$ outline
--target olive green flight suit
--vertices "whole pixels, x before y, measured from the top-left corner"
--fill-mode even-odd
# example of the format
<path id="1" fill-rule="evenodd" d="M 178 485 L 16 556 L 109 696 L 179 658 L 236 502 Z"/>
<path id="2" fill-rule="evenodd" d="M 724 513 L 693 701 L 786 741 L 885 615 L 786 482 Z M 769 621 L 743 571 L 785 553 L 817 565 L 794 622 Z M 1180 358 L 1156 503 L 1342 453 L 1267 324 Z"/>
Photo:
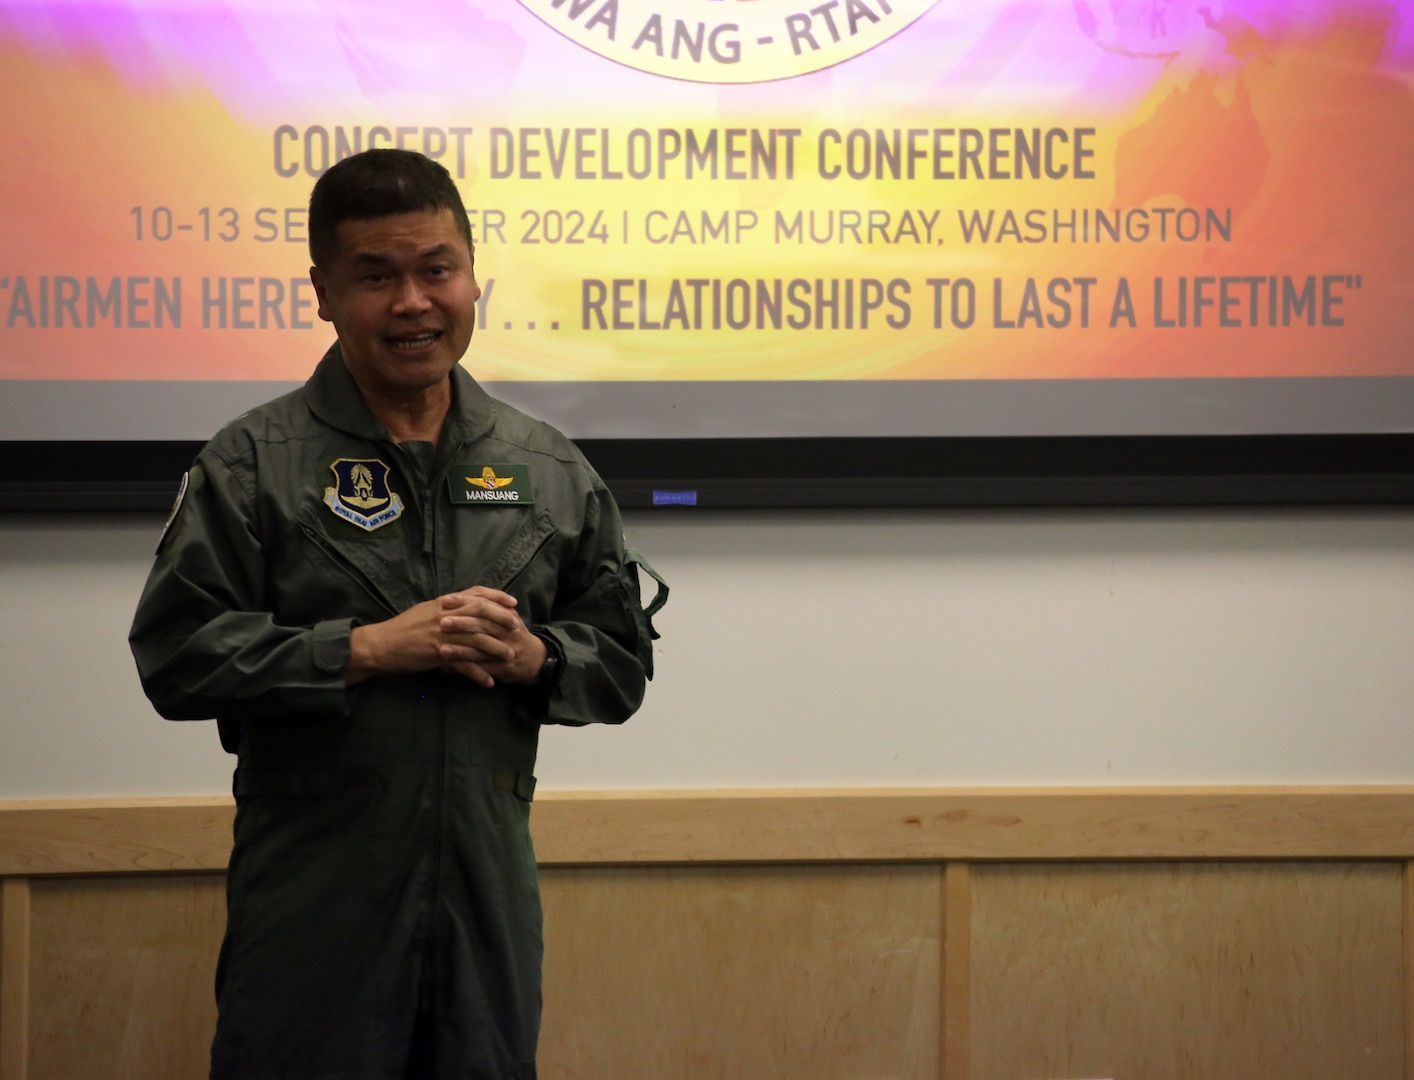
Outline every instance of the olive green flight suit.
<path id="1" fill-rule="evenodd" d="M 554 429 L 490 398 L 460 366 L 453 373 L 454 402 L 438 444 L 395 444 L 366 408 L 335 346 L 304 387 L 234 421 L 201 451 L 158 552 L 129 636 L 144 688 L 160 713 L 171 719 L 217 718 L 224 747 L 237 754 L 235 837 L 228 878 L 228 923 L 217 974 L 218 1022 L 210 1074 L 218 1080 L 342 1080 L 406 1076 L 411 1054 L 421 1063 L 415 1075 L 493 1080 L 532 1078 L 540 1017 L 541 913 L 528 818 L 540 724 L 620 723 L 637 709 L 652 667 L 651 629 L 611 495 L 574 446 Z M 343 684 L 352 626 L 382 621 L 422 601 L 480 584 L 514 594 L 525 623 L 558 643 L 566 663 L 553 687 L 479 687 L 465 677 L 440 672 L 377 677 L 350 689 Z"/>

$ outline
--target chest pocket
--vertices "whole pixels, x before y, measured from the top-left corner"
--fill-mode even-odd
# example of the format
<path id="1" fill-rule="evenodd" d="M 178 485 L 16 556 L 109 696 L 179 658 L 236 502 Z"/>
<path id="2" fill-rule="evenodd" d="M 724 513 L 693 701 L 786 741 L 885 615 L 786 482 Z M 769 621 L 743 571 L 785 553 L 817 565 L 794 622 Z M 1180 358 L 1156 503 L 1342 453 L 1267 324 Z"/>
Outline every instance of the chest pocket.
<path id="1" fill-rule="evenodd" d="M 310 511 L 305 511 L 297 521 L 298 538 L 293 565 L 285 565 L 281 575 L 290 578 L 277 593 L 310 608 L 321 618 L 337 617 L 341 614 L 380 620 L 403 611 L 415 602 L 406 542 L 401 529 L 386 528 L 377 533 L 366 533 L 336 521 L 330 529 Z M 356 535 L 341 537 L 331 534 L 344 527 Z"/>
<path id="2" fill-rule="evenodd" d="M 547 548 L 557 531 L 550 513 L 545 508 L 538 508 L 509 540 L 482 575 L 480 583 L 492 588 L 508 591 L 523 578 L 538 556 Z"/>

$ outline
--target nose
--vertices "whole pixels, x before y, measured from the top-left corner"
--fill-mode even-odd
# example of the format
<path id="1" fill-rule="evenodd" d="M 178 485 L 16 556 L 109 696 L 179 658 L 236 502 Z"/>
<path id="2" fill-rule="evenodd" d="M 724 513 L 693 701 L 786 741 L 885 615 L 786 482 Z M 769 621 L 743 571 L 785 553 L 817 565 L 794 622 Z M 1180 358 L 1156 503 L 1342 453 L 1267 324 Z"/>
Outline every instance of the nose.
<path id="1" fill-rule="evenodd" d="M 397 314 L 419 313 L 429 309 L 430 303 L 420 283 L 414 276 L 408 275 L 398 281 L 392 301 L 392 311 Z"/>

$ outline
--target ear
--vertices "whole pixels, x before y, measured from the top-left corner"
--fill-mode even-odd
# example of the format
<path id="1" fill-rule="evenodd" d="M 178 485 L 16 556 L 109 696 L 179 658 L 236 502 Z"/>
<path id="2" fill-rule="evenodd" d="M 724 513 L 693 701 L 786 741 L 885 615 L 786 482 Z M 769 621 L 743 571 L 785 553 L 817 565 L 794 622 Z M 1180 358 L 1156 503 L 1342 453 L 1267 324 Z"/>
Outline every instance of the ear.
<path id="1" fill-rule="evenodd" d="M 327 283 L 318 267 L 312 265 L 309 269 L 310 279 L 315 291 L 318 302 L 317 314 L 323 321 L 332 322 L 332 314 L 329 308 Z"/>

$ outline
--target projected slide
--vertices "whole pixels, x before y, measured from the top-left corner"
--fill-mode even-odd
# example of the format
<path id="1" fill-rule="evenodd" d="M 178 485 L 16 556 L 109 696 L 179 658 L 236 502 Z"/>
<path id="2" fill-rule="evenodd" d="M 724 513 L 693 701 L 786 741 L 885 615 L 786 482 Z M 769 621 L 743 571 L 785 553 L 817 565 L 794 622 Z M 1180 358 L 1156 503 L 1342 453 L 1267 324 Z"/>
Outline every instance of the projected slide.
<path id="1" fill-rule="evenodd" d="M 1414 2 L 1114 0 L 428 0 L 405 5 L 344 0 L 0 0 L 0 396 L 0 438 L 73 438 L 75 424 L 108 437 L 199 437 L 239 406 L 303 379 L 332 338 L 307 279 L 306 204 L 312 181 L 336 160 L 369 146 L 411 147 L 442 161 L 457 181 L 472 216 L 482 294 L 468 368 L 579 435 L 904 434 L 1410 429 L 1414 358 Z"/>

